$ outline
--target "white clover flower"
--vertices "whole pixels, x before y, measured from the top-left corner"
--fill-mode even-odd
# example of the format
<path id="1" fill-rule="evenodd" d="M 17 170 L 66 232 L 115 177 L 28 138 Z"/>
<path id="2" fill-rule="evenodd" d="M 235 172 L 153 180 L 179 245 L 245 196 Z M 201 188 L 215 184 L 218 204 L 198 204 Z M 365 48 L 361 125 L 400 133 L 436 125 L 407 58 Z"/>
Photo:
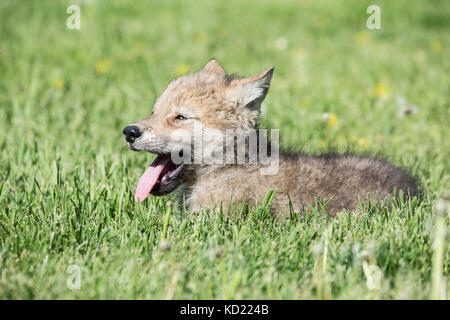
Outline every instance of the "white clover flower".
<path id="1" fill-rule="evenodd" d="M 276 39 L 274 43 L 275 47 L 279 50 L 286 50 L 288 46 L 288 42 L 286 38 L 282 37 Z"/>

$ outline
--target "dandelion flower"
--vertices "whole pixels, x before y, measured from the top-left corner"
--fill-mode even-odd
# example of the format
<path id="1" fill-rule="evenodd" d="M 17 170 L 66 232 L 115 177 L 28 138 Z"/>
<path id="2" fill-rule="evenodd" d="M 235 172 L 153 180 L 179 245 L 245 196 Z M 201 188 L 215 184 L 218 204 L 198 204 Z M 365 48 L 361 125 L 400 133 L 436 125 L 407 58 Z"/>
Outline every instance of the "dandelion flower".
<path id="1" fill-rule="evenodd" d="M 199 32 L 195 35 L 194 39 L 195 43 L 200 44 L 206 44 L 208 41 L 208 37 L 206 33 L 204 32 Z"/>
<path id="2" fill-rule="evenodd" d="M 175 75 L 177 76 L 181 76 L 187 73 L 190 69 L 188 65 L 184 64 L 183 64 L 179 66 L 178 66 L 176 70 L 175 71 Z"/>
<path id="3" fill-rule="evenodd" d="M 307 57 L 307 51 L 303 48 L 298 47 L 291 50 L 291 54 L 293 58 L 293 59 L 298 60 L 302 60 Z"/>
<path id="4" fill-rule="evenodd" d="M 375 88 L 376 95 L 381 98 L 385 98 L 388 94 L 389 93 L 389 89 L 386 85 L 382 83 L 378 83 Z"/>
<path id="5" fill-rule="evenodd" d="M 334 127 L 338 123 L 338 119 L 336 115 L 334 114 L 330 114 L 329 121 L 328 119 L 328 124 L 330 127 Z"/>
<path id="6" fill-rule="evenodd" d="M 302 98 L 297 102 L 297 106 L 302 109 L 306 108 L 310 105 L 311 101 L 311 96 L 306 96 Z"/>
<path id="7" fill-rule="evenodd" d="M 322 120 L 327 122 L 328 126 L 332 128 L 336 126 L 338 122 L 338 118 L 335 114 L 331 113 L 324 113 L 322 116 Z"/>
<path id="8" fill-rule="evenodd" d="M 315 26 L 320 28 L 324 27 L 328 24 L 328 20 L 327 16 L 319 14 L 314 16 L 314 24 Z"/>
<path id="9" fill-rule="evenodd" d="M 110 59 L 106 58 L 104 59 L 100 59 L 96 64 L 96 69 L 97 73 L 101 74 L 105 74 L 108 70 L 110 66 L 111 62 Z"/>
<path id="10" fill-rule="evenodd" d="M 368 147 L 369 143 L 367 138 L 359 138 L 358 141 L 358 143 L 361 147 L 366 148 Z"/>
<path id="11" fill-rule="evenodd" d="M 53 82 L 53 87 L 57 89 L 61 89 L 62 88 L 64 83 L 62 79 L 60 78 L 56 78 Z"/>
<path id="12" fill-rule="evenodd" d="M 371 39 L 371 36 L 369 32 L 365 31 L 360 31 L 355 35 L 355 39 L 358 44 L 362 44 L 363 45 L 369 43 Z"/>
<path id="13" fill-rule="evenodd" d="M 318 142 L 317 147 L 320 149 L 324 149 L 326 148 L 326 144 L 324 140 L 320 139 Z"/>
<path id="14" fill-rule="evenodd" d="M 431 42 L 431 47 L 432 51 L 433 51 L 437 53 L 441 53 L 443 50 L 444 49 L 443 46 L 442 42 L 439 40 L 435 40 Z"/>
<path id="15" fill-rule="evenodd" d="M 142 53 L 144 49 L 144 44 L 142 42 L 138 42 L 134 44 L 132 48 L 132 52 L 138 54 Z"/>

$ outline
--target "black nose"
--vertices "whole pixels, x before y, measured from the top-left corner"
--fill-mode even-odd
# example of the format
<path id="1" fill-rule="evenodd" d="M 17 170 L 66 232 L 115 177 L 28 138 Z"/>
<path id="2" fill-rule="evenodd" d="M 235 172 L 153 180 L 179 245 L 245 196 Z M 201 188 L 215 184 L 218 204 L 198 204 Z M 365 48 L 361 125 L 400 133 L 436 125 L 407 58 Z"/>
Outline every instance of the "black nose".
<path id="1" fill-rule="evenodd" d="M 140 137 L 142 133 L 141 134 L 140 128 L 134 125 L 130 125 L 132 126 L 128 126 L 123 129 L 123 133 L 125 136 L 125 140 L 130 143 L 132 143 L 134 142 L 136 138 Z"/>

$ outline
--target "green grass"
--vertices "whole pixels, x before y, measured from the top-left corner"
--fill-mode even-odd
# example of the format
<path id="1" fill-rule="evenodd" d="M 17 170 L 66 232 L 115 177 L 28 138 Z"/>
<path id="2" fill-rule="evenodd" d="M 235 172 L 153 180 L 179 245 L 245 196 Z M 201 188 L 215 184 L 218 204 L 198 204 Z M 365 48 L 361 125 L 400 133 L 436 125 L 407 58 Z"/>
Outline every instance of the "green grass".
<path id="1" fill-rule="evenodd" d="M 444 229 L 449 227 L 448 206 L 439 218 L 434 205 L 450 188 L 450 79 L 450 1 L 278 1 L 275 5 L 269 1 L 143 1 L 81 1 L 81 30 L 66 29 L 68 1 L 0 1 L 0 269 L 0 298 L 131 298 L 243 298 L 424 299 L 441 297 L 441 284 L 446 284 L 446 298 L 450 296 L 450 255 Z M 198 70 L 213 56 L 229 71 L 252 75 L 274 64 L 276 69 L 262 122 L 265 127 L 279 128 L 283 145 L 314 153 L 330 149 L 383 155 L 396 165 L 403 166 L 418 178 L 425 190 L 423 200 L 404 202 L 393 208 L 361 208 L 361 215 L 343 213 L 333 220 L 319 210 L 312 215 L 281 222 L 267 215 L 266 208 L 257 208 L 248 215 L 225 219 L 213 216 L 195 220 L 176 210 L 168 214 L 167 198 L 153 198 L 137 205 L 132 196 L 138 179 L 153 156 L 129 151 L 123 141 L 121 130 L 126 125 L 150 115 L 152 104 L 170 80 L 184 69 Z M 380 4 L 382 30 L 368 30 L 365 25 L 367 5 Z M 78 291 L 67 288 L 71 264 L 81 268 L 81 286 Z M 419 107 L 417 113 L 399 118 L 398 96 Z M 365 273 L 375 264 L 381 276 L 379 289 L 369 289 Z M 332 114 L 335 124 L 323 120 L 323 113 Z"/>

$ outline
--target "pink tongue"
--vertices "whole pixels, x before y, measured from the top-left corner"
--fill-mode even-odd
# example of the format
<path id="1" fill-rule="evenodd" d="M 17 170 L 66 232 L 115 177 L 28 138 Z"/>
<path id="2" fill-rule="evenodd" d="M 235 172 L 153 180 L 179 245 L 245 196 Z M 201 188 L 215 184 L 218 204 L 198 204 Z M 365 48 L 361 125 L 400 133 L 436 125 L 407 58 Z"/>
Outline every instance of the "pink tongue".
<path id="1" fill-rule="evenodd" d="M 137 200 L 144 201 L 147 197 L 156 183 L 161 173 L 170 160 L 170 157 L 161 158 L 163 156 L 158 156 L 153 162 L 140 179 L 137 186 L 135 193 L 135 201 L 138 202 Z"/>

